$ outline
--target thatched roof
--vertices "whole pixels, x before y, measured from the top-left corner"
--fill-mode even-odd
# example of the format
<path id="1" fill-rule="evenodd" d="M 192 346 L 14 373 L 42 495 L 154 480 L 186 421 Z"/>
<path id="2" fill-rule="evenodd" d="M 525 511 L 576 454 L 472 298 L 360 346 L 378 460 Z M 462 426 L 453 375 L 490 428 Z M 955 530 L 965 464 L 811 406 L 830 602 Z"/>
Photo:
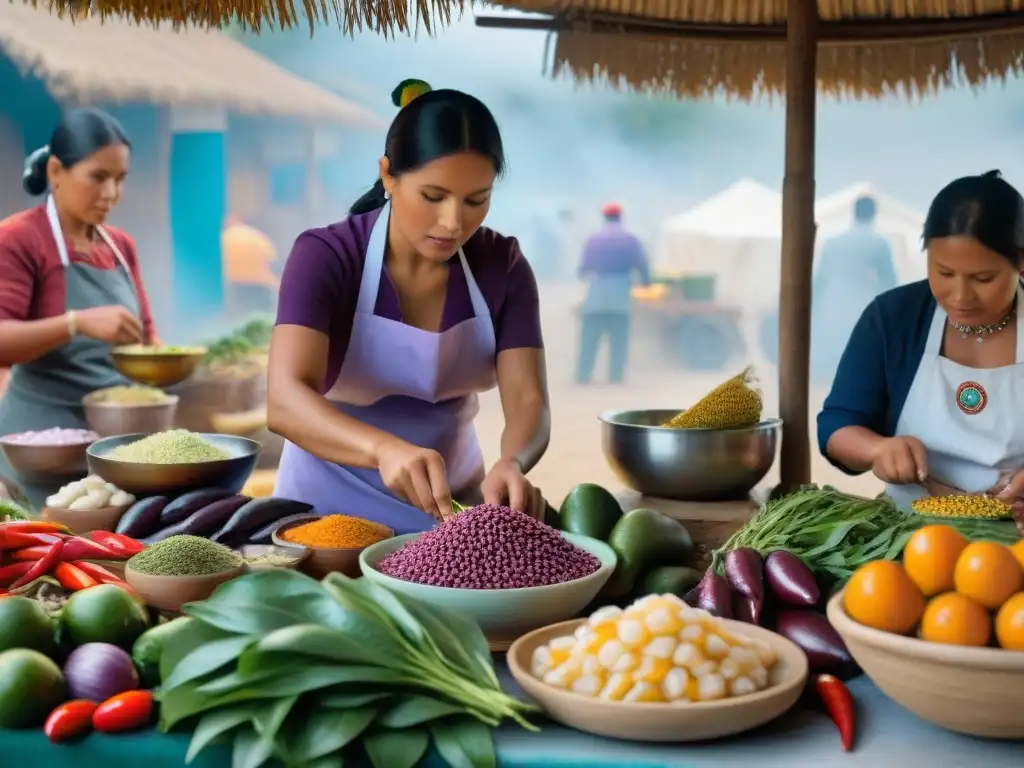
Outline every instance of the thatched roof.
<path id="1" fill-rule="evenodd" d="M 760 93 L 782 93 L 785 84 L 786 0 L 711 0 L 640 2 L 633 0 L 501 0 L 497 4 L 508 9 L 550 15 L 549 20 L 477 20 L 481 25 L 558 31 L 550 66 L 555 74 L 569 73 L 578 80 L 606 82 L 613 86 L 667 92 L 692 98 L 722 93 L 747 98 Z M 818 79 L 823 91 L 858 96 L 876 96 L 891 92 L 927 93 L 958 82 L 972 85 L 1024 72 L 1024 0 L 818 0 L 819 26 Z"/>
<path id="2" fill-rule="evenodd" d="M 116 18 L 61 19 L 42 8 L 13 4 L 0 9 L 0 51 L 24 71 L 43 79 L 55 99 L 82 102 L 119 102 L 140 101 L 179 106 L 214 105 L 242 114 L 288 117 L 365 128 L 379 128 L 383 120 L 362 107 L 298 77 L 217 31 L 144 27 Z"/>

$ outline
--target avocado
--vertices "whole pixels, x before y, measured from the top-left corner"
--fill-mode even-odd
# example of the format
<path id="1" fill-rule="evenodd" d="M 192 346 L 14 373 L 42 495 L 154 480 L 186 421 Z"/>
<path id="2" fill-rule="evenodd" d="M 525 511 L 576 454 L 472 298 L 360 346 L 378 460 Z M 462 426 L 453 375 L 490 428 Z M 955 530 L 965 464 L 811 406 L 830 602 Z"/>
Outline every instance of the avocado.
<path id="1" fill-rule="evenodd" d="M 599 485 L 587 483 L 575 486 L 567 495 L 560 506 L 559 514 L 562 530 L 576 534 L 583 535 L 606 542 L 613 529 L 622 517 L 622 509 L 619 503 L 611 493 Z"/>
<path id="2" fill-rule="evenodd" d="M 702 572 L 686 566 L 658 566 L 646 572 L 640 580 L 637 590 L 637 597 L 655 594 L 672 594 L 683 599 L 687 593 L 700 582 L 703 576 Z"/>
<path id="3" fill-rule="evenodd" d="M 614 527 L 608 539 L 609 544 L 618 556 L 618 565 L 603 593 L 608 596 L 618 596 L 632 591 L 641 573 L 658 565 L 683 565 L 688 563 L 694 549 L 692 538 L 684 526 L 676 520 L 652 509 L 640 508 L 626 513 Z"/>

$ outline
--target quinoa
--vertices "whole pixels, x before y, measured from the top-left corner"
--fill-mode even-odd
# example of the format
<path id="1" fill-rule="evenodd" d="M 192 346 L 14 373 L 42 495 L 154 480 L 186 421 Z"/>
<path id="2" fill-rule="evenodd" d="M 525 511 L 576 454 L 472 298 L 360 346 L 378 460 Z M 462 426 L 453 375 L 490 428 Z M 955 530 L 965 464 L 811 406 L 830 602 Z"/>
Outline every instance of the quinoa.
<path id="1" fill-rule="evenodd" d="M 201 435 L 182 429 L 176 429 L 153 434 L 136 441 L 118 446 L 110 452 L 109 457 L 119 461 L 149 464 L 194 464 L 229 459 L 228 453 L 205 439 Z"/>
<path id="2" fill-rule="evenodd" d="M 594 573 L 602 566 L 599 559 L 568 541 L 556 530 L 519 511 L 497 505 L 478 505 L 448 520 L 384 558 L 377 567 L 382 573 L 402 580 L 433 586 L 469 589 L 504 589 L 534 587 L 568 582 Z"/>

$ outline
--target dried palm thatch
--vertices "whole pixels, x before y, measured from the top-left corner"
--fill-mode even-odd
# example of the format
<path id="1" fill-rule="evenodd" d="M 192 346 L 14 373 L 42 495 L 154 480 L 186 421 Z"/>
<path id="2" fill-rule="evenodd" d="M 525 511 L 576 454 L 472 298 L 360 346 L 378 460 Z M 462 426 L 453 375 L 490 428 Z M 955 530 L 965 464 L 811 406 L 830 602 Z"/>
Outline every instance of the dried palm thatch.
<path id="1" fill-rule="evenodd" d="M 217 31 L 194 29 L 181 30 L 142 28 L 122 19 L 61 19 L 40 8 L 13 5 L 0 11 L 0 52 L 12 60 L 19 69 L 41 78 L 56 99 L 75 102 L 136 101 L 182 106 L 216 105 L 238 113 L 298 118 L 369 129 L 381 128 L 383 121 L 373 113 L 291 73 Z"/>
<path id="2" fill-rule="evenodd" d="M 103 18 L 122 17 L 137 23 L 159 24 L 166 23 L 175 27 L 192 26 L 223 28 L 233 25 L 252 31 L 298 26 L 305 19 L 311 34 L 317 24 L 337 24 L 347 33 L 367 29 L 386 35 L 409 32 L 421 23 L 428 34 L 439 23 L 445 25 L 462 12 L 465 0 L 20 0 L 26 4 L 44 8 L 60 15 L 98 15 Z"/>
<path id="3" fill-rule="evenodd" d="M 778 94 L 785 90 L 785 40 L 786 0 L 658 0 L 501 0 L 502 7 L 554 16 L 558 34 L 550 67 L 555 75 L 569 74 L 580 82 L 600 81 L 614 87 L 695 97 L 723 94 L 748 99 L 761 94 Z M 992 79 L 1001 79 L 1024 72 L 1024 0 L 817 0 L 820 24 L 817 71 L 820 89 L 830 94 L 872 98 L 888 94 L 923 95 L 956 83 L 975 86 Z"/>

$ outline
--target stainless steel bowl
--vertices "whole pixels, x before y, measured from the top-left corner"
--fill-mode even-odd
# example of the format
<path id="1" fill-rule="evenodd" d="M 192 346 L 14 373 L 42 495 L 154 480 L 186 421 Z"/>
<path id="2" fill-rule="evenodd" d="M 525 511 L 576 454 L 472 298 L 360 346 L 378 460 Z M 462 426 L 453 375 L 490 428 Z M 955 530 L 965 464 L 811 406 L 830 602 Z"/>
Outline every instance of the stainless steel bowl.
<path id="1" fill-rule="evenodd" d="M 177 395 L 167 395 L 165 401 L 160 403 L 130 404 L 104 402 L 99 399 L 103 393 L 94 393 L 84 397 L 82 401 L 86 421 L 89 427 L 103 437 L 135 433 L 150 434 L 172 429 L 179 400 Z"/>
<path id="2" fill-rule="evenodd" d="M 110 453 L 119 446 L 139 440 L 147 436 L 142 433 L 106 437 L 93 443 L 86 453 L 89 471 L 133 495 L 142 496 L 163 493 L 177 493 L 203 488 L 222 488 L 236 494 L 241 489 L 256 465 L 261 446 L 259 442 L 241 437 L 201 432 L 203 438 L 229 453 L 229 458 L 215 461 L 185 464 L 150 464 L 120 461 L 110 457 Z"/>
<path id="3" fill-rule="evenodd" d="M 17 472 L 25 475 L 28 480 L 38 482 L 46 482 L 56 477 L 63 478 L 80 478 L 86 474 L 86 453 L 90 443 L 80 443 L 68 445 L 31 445 L 8 443 L 0 441 L 0 446 L 10 466 Z"/>
<path id="4" fill-rule="evenodd" d="M 761 481 L 773 464 L 782 421 L 778 419 L 765 420 L 750 428 L 724 430 L 667 428 L 659 426 L 680 411 L 674 410 L 638 410 L 601 413 L 603 452 L 611 467 L 626 486 L 647 496 L 688 501 L 726 500 L 744 497 Z"/>

